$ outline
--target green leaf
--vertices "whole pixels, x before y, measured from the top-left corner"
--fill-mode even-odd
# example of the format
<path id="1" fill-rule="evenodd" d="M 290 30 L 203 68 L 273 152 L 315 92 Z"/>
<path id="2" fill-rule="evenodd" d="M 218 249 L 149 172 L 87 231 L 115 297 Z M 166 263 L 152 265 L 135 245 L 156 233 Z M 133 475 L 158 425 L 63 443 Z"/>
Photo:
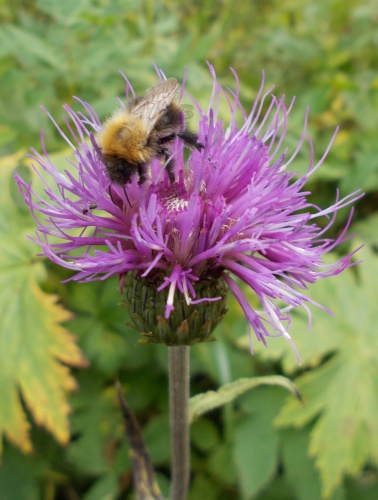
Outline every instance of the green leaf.
<path id="1" fill-rule="evenodd" d="M 222 497 L 222 493 L 220 488 L 218 484 L 215 484 L 204 474 L 200 472 L 194 476 L 191 485 L 189 495 L 189 500 L 196 500 L 200 499 L 213 500 L 218 500 Z"/>
<path id="2" fill-rule="evenodd" d="M 47 472 L 48 468 L 48 464 L 38 456 L 29 457 L 22 454 L 12 447 L 6 446 L 6 452 L 0 468 L 0 496 L 1 500 L 39 500 L 41 497 L 37 477 Z"/>
<path id="3" fill-rule="evenodd" d="M 110 473 L 104 474 L 100 479 L 99 478 L 84 496 L 82 500 L 112 500 L 117 497 L 119 488 L 118 481 L 118 475 L 113 471 L 108 472 Z"/>
<path id="4" fill-rule="evenodd" d="M 365 137 L 362 143 L 359 147 L 360 151 L 356 151 L 356 163 L 349 168 L 348 174 L 343 181 L 341 185 L 341 190 L 346 193 L 353 192 L 356 188 L 356 186 L 365 192 L 372 192 L 377 191 L 378 185 L 378 176 L 377 159 L 378 149 L 376 141 L 376 125 L 372 130 L 371 137 Z"/>
<path id="5" fill-rule="evenodd" d="M 378 497 L 378 490 L 377 471 L 367 469 L 353 482 L 348 480 L 348 494 L 347 499 L 350 500 L 358 499 L 359 500 L 376 500 Z"/>
<path id="6" fill-rule="evenodd" d="M 109 376 L 114 376 L 122 366 L 126 365 L 128 355 L 132 355 L 127 342 L 127 336 L 129 329 L 125 324 L 128 318 L 124 310 L 118 306 L 121 296 L 117 287 L 118 283 L 116 277 L 104 281 L 81 284 L 76 282 L 66 284 L 62 294 L 68 305 L 75 315 L 74 319 L 70 323 L 70 327 L 80 339 L 80 344 L 91 364 Z"/>
<path id="7" fill-rule="evenodd" d="M 251 498 L 268 485 L 276 471 L 278 462 L 279 431 L 273 427 L 273 420 L 283 403 L 285 394 L 277 387 L 269 389 L 261 388 L 248 395 L 242 405 L 243 409 L 252 411 L 248 419 L 238 425 L 235 432 L 234 447 L 234 456 L 243 494 L 243 498 Z"/>
<path id="8" fill-rule="evenodd" d="M 230 458 L 233 453 L 233 443 L 224 443 L 216 447 L 209 456 L 208 462 L 208 466 L 215 483 L 227 485 L 229 487 L 233 487 L 237 482 L 236 464 Z M 205 469 L 202 465 L 201 470 Z M 225 470 L 227 470 L 227 474 L 225 474 Z"/>
<path id="9" fill-rule="evenodd" d="M 71 396 L 74 411 L 71 420 L 72 434 L 77 437 L 71 444 L 67 453 L 70 463 L 74 465 L 75 469 L 83 474 L 97 475 L 106 474 L 111 470 L 116 469 L 115 464 L 118 458 L 119 453 L 125 449 L 126 445 L 121 411 L 118 402 L 114 385 L 104 387 L 105 383 L 100 374 L 90 370 L 85 370 L 78 377 L 80 389 Z M 123 454 L 122 471 L 124 472 L 130 469 L 129 457 Z"/>
<path id="10" fill-rule="evenodd" d="M 17 134 L 16 130 L 13 128 L 7 125 L 0 124 L 0 146 L 2 146 L 12 141 L 16 138 Z"/>
<path id="11" fill-rule="evenodd" d="M 37 3 L 39 9 L 49 15 L 61 22 L 65 25 L 71 24 L 77 17 L 88 5 L 90 3 L 89 0 L 65 0 L 63 3 L 59 0 L 38 0 Z"/>
<path id="12" fill-rule="evenodd" d="M 308 446 L 309 442 L 308 429 L 300 430 L 293 430 L 289 429 L 281 433 L 282 443 L 282 451 L 286 477 L 297 495 L 298 500 L 318 500 L 321 496 L 321 485 L 319 475 L 316 470 L 314 462 L 312 458 L 308 456 Z"/>
<path id="13" fill-rule="evenodd" d="M 300 398 L 299 394 L 294 384 L 287 378 L 280 376 L 267 376 L 265 377 L 243 378 L 231 383 L 223 385 L 216 391 L 208 391 L 193 397 L 190 399 L 189 408 L 189 421 L 191 422 L 197 417 L 211 410 L 224 405 L 232 401 L 237 397 L 243 394 L 253 388 L 263 385 L 281 386 L 288 390 L 298 398 Z"/>
<path id="14" fill-rule="evenodd" d="M 193 423 L 191 427 L 191 441 L 193 445 L 203 452 L 208 452 L 213 449 L 219 444 L 219 436 L 218 429 L 212 421 L 206 419 L 202 419 Z"/>
<path id="15" fill-rule="evenodd" d="M 363 219 L 353 226 L 354 231 L 360 240 L 368 244 L 372 245 L 376 245 L 378 248 L 378 231 L 373 229 L 378 227 L 378 213 L 375 213 L 370 216 Z"/>
<path id="16" fill-rule="evenodd" d="M 60 443 L 67 443 L 69 437 L 68 416 L 70 409 L 66 399 L 66 392 L 76 388 L 76 382 L 69 372 L 68 365 L 82 367 L 85 363 L 73 337 L 61 324 L 70 318 L 70 314 L 57 304 L 57 297 L 43 292 L 39 284 L 44 275 L 42 260 L 35 257 L 37 247 L 26 239 L 25 233 L 32 233 L 30 214 L 26 217 L 22 210 L 18 211 L 7 188 L 10 182 L 14 182 L 11 177 L 13 158 L 6 158 L 0 165 L 0 181 L 3 188 L 0 215 L 0 252 L 1 256 L 0 273 L 0 400 L 7 401 L 0 414 L 0 433 L 5 435 L 23 451 L 30 452 L 32 447 L 29 435 L 29 425 L 20 399 L 20 395 L 37 424 L 41 425 L 51 432 Z"/>
<path id="17" fill-rule="evenodd" d="M 159 463 L 164 463 L 168 464 L 170 459 L 169 422 L 168 414 L 163 414 L 150 419 L 146 426 L 143 428 L 143 435 L 149 452 L 154 464 Z"/>
<path id="18" fill-rule="evenodd" d="M 356 476 L 367 463 L 378 465 L 378 341 L 377 335 L 378 311 L 376 300 L 376 281 L 378 274 L 378 258 L 366 247 L 358 255 L 365 261 L 357 267 L 346 271 L 339 277 L 319 282 L 311 291 L 311 297 L 316 301 L 324 303 L 335 313 L 335 317 L 331 317 L 320 311 L 314 313 L 313 324 L 317 329 L 307 338 L 298 331 L 303 330 L 306 322 L 304 317 L 297 317 L 293 323 L 293 334 L 303 361 L 304 367 L 317 366 L 316 368 L 298 377 L 296 381 L 304 399 L 304 406 L 289 400 L 276 422 L 282 426 L 302 427 L 317 418 L 311 434 L 310 451 L 320 472 L 324 496 L 330 495 L 342 481 L 345 475 Z"/>
<path id="19" fill-rule="evenodd" d="M 61 69 L 62 63 L 60 59 L 58 51 L 54 51 L 51 47 L 53 47 L 43 39 L 18 27 L 11 25 L 5 25 L 0 28 L 0 39 L 9 49 L 15 56 L 24 54 L 48 65 L 57 70 Z"/>

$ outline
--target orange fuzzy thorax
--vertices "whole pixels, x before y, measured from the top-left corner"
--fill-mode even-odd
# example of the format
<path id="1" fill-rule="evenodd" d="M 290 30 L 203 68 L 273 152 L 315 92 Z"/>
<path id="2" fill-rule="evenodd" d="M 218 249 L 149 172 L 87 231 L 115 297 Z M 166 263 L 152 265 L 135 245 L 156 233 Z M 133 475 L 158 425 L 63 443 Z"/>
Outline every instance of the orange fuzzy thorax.
<path id="1" fill-rule="evenodd" d="M 148 136 L 146 126 L 142 119 L 129 114 L 126 110 L 121 109 L 114 113 L 105 123 L 98 135 L 98 141 L 104 156 L 111 156 L 124 158 L 130 163 L 147 163 L 153 155 L 153 151 L 147 145 Z"/>

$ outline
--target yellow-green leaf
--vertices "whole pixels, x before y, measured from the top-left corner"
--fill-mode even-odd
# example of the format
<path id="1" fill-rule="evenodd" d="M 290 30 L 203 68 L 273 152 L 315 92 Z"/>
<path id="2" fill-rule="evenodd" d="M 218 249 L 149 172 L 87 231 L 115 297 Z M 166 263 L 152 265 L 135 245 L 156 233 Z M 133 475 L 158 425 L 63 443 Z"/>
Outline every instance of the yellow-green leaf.
<path id="1" fill-rule="evenodd" d="M 37 424 L 43 426 L 53 434 L 60 443 L 67 443 L 69 436 L 68 415 L 70 411 L 65 392 L 73 390 L 76 386 L 75 380 L 70 374 L 68 365 L 75 366 L 83 366 L 85 362 L 74 338 L 61 324 L 70 318 L 70 314 L 59 305 L 56 296 L 46 294 L 39 285 L 44 275 L 42 259 L 36 256 L 38 249 L 33 243 L 26 239 L 25 234 L 34 234 L 32 218 L 20 207 L 19 199 L 15 204 L 12 173 L 17 157 L 9 157 L 0 161 L 0 183 L 2 190 L 0 216 L 0 397 L 3 409 L 0 413 L 0 435 L 4 435 L 26 453 L 32 450 L 32 446 L 29 435 L 29 425 L 21 400 L 25 404 Z"/>

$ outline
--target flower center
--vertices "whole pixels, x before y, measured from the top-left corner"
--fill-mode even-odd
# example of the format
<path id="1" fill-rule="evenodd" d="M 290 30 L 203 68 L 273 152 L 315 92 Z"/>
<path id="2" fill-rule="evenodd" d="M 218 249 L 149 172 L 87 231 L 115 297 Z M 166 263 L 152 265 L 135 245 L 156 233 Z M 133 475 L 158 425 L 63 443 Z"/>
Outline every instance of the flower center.
<path id="1" fill-rule="evenodd" d="M 174 214 L 185 212 L 189 205 L 189 194 L 188 187 L 185 181 L 177 180 L 174 186 L 170 185 L 168 186 L 170 187 L 159 185 L 157 193 L 161 203 L 165 209 L 167 214 L 176 215 Z"/>
<path id="2" fill-rule="evenodd" d="M 177 195 L 177 197 L 174 193 L 173 195 L 169 195 L 161 198 L 161 200 L 165 207 L 168 213 L 176 213 L 185 211 L 188 207 L 189 203 L 188 199 L 185 198 L 181 195 Z"/>

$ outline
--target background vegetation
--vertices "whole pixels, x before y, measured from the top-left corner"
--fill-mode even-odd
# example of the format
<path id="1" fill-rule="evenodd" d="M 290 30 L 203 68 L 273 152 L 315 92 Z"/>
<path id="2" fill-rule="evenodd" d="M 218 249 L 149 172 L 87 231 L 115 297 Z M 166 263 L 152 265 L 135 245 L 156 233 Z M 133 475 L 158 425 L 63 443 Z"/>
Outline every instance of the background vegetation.
<path id="1" fill-rule="evenodd" d="M 47 146 L 57 162 L 64 162 L 63 142 L 40 109 L 41 103 L 60 121 L 63 103 L 71 103 L 74 94 L 91 103 L 102 117 L 113 110 L 125 87 L 118 70 L 125 72 L 137 92 L 142 93 L 157 81 L 153 63 L 180 80 L 186 67 L 188 90 L 205 106 L 210 96 L 211 80 L 205 60 L 212 62 L 223 85 L 234 86 L 231 65 L 241 79 L 241 98 L 247 108 L 252 102 L 265 69 L 268 86 L 274 82 L 277 95 L 298 96 L 290 120 L 287 148 L 292 151 L 300 135 L 306 106 L 310 106 L 310 130 L 319 159 L 338 123 L 341 128 L 331 152 L 310 186 L 314 202 L 323 207 L 333 203 L 336 187 L 344 195 L 360 187 L 367 194 L 357 205 L 352 229 L 357 235 L 352 247 L 364 242 L 363 264 L 312 288 L 310 295 L 333 311 L 336 318 L 313 309 L 313 332 L 308 335 L 306 318 L 299 311 L 294 318 L 292 332 L 303 361 L 298 368 L 293 353 L 283 341 L 271 341 L 268 350 L 258 349 L 254 357 L 249 354 L 246 322 L 237 304 L 229 300 L 229 313 L 216 332 L 217 343 L 192 347 L 192 395 L 240 378 L 263 374 L 286 374 L 296 381 L 306 403 L 302 405 L 280 388 L 262 387 L 195 421 L 192 427 L 192 499 L 358 499 L 378 499 L 378 315 L 377 311 L 378 241 L 378 122 L 378 11 L 375 0 L 281 0 L 238 2 L 227 0 L 115 0 L 1 0 L 0 5 L 0 152 L 1 201 L 0 220 L 0 425 L 3 447 L 0 481 L 0 500 L 107 500 L 132 498 L 130 467 L 113 381 L 119 376 L 130 405 L 137 414 L 165 494 L 169 483 L 169 443 L 167 413 L 166 347 L 136 346 L 138 335 L 126 326 L 125 312 L 115 305 L 120 301 L 116 278 L 93 284 L 60 283 L 71 274 L 35 257 L 37 249 L 24 235 L 34 233 L 32 217 L 17 194 L 11 174 L 16 166 L 28 176 L 28 163 L 24 156 L 31 146 L 39 150 L 40 130 L 44 128 Z M 293 167 L 300 170 L 307 166 L 305 153 Z M 340 214 L 340 228 L 348 216 L 347 209 Z"/>

